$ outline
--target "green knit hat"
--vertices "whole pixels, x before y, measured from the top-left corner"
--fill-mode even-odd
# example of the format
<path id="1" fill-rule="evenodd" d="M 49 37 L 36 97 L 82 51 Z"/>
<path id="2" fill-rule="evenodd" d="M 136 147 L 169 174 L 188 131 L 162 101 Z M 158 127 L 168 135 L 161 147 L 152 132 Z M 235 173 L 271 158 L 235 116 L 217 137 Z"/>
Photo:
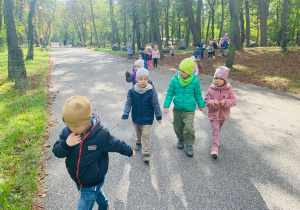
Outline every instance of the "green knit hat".
<path id="1" fill-rule="evenodd" d="M 193 70 L 195 66 L 194 60 L 191 58 L 187 58 L 183 60 L 182 60 L 179 66 L 179 69 L 185 72 L 190 75 L 193 73 Z"/>

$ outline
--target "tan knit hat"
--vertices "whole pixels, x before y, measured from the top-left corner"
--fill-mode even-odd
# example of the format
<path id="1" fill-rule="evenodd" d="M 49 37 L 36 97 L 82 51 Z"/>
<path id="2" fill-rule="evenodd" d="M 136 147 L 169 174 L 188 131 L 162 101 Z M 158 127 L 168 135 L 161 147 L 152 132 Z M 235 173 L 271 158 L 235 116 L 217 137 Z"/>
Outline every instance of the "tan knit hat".
<path id="1" fill-rule="evenodd" d="M 89 101 L 86 97 L 77 95 L 67 99 L 63 108 L 62 113 L 62 117 L 66 125 L 75 127 L 76 126 L 81 126 L 86 125 L 90 123 L 92 119 L 92 112 L 91 105 Z"/>

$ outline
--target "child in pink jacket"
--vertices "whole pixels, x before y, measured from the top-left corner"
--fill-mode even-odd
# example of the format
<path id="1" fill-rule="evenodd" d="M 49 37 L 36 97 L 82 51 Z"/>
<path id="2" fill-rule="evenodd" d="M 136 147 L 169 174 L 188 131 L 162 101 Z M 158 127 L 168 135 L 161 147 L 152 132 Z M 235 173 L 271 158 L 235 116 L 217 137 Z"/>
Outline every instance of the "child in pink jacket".
<path id="1" fill-rule="evenodd" d="M 208 108 L 208 118 L 210 119 L 212 128 L 212 140 L 211 157 L 218 158 L 219 134 L 223 125 L 225 121 L 230 115 L 230 107 L 236 106 L 236 98 L 231 85 L 227 82 L 230 69 L 225 66 L 221 66 L 216 69 L 214 76 L 213 82 L 210 86 L 206 94 L 204 99 L 205 103 Z"/>
<path id="2" fill-rule="evenodd" d="M 152 53 L 152 57 L 154 62 L 154 66 L 153 64 L 154 68 L 157 67 L 157 62 L 160 57 L 160 54 L 158 50 L 157 51 L 157 47 L 158 46 L 154 45 L 154 49 Z"/>

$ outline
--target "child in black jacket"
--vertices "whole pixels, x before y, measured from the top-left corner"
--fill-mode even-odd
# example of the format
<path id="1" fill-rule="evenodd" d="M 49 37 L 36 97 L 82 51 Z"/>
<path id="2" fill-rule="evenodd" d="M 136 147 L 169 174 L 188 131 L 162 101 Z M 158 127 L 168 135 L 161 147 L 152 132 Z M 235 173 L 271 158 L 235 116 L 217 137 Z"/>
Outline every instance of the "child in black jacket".
<path id="1" fill-rule="evenodd" d="M 108 152 L 116 152 L 131 157 L 135 156 L 135 153 L 130 146 L 111 135 L 108 130 L 103 127 L 100 123 L 99 117 L 95 114 L 92 114 L 91 104 L 87 98 L 83 96 L 74 96 L 66 100 L 62 113 L 62 118 L 67 126 L 62 131 L 52 150 L 55 156 L 59 158 L 66 158 L 66 166 L 69 174 L 74 181 L 81 192 L 81 196 L 76 209 L 92 209 L 96 200 L 100 210 L 101 209 L 108 209 L 108 202 L 102 190 L 102 186 L 104 183 L 104 179 L 108 169 Z"/>

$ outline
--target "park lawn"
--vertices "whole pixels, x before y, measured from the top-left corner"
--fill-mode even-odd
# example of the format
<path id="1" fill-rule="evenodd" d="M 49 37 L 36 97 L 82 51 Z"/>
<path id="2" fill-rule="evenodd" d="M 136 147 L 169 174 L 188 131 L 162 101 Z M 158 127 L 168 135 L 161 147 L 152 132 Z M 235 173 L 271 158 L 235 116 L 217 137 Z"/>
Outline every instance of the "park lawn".
<path id="1" fill-rule="evenodd" d="M 289 48 L 288 53 L 281 53 L 281 47 L 258 47 L 256 48 L 246 48 L 236 51 L 233 68 L 231 70 L 229 78 L 235 80 L 268 88 L 296 94 L 300 94 L 300 74 L 299 67 L 300 63 L 299 59 L 300 57 L 300 48 Z M 212 60 L 208 60 L 207 50 L 205 50 L 204 57 L 201 61 L 202 69 L 201 73 L 213 76 L 215 69 L 219 66 L 224 66 L 226 63 L 227 57 L 220 57 L 216 52 L 216 58 Z M 178 50 L 176 56 L 170 56 L 169 54 L 165 54 L 165 59 L 158 61 L 158 65 L 162 65 L 169 69 L 178 69 L 180 61 L 188 57 L 192 56 L 193 52 L 184 51 L 179 53 Z"/>
<path id="2" fill-rule="evenodd" d="M 38 187 L 39 180 L 39 176 L 41 172 L 40 162 L 43 151 L 43 144 L 46 134 L 46 130 L 48 114 L 46 110 L 46 106 L 48 98 L 47 93 L 46 77 L 49 71 L 49 58 L 50 52 L 45 51 L 41 52 L 39 48 L 35 48 L 34 55 L 34 60 L 25 60 L 27 75 L 29 86 L 29 90 L 20 90 L 14 89 L 14 82 L 7 79 L 7 51 L 0 53 L 0 125 L 0 209 L 30 209 Z M 27 50 L 24 50 L 24 55 L 26 55 Z"/>

